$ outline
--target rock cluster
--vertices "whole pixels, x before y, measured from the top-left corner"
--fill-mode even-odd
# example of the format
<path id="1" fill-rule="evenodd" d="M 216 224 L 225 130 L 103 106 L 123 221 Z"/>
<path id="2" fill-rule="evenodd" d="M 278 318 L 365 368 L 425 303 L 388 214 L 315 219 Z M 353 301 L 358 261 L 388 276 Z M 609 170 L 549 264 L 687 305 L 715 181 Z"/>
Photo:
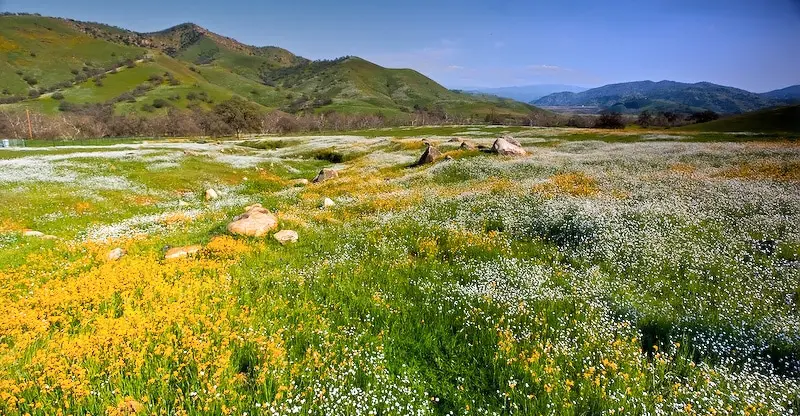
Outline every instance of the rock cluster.
<path id="1" fill-rule="evenodd" d="M 227 229 L 230 233 L 240 235 L 255 237 L 262 237 L 277 227 L 278 223 L 276 216 L 260 205 L 262 204 L 254 204 L 246 208 L 244 213 L 234 218 L 232 222 L 228 224 Z"/>

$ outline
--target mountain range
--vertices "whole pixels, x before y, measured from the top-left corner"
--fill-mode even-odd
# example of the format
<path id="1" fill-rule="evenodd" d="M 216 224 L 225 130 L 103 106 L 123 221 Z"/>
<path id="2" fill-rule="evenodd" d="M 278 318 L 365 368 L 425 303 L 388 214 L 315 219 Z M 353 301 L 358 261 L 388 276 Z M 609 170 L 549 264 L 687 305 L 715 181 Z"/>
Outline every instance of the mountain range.
<path id="1" fill-rule="evenodd" d="M 98 103 L 113 103 L 116 112 L 165 112 L 170 108 L 207 107 L 234 96 L 241 96 L 269 109 L 278 109 L 289 112 L 336 112 L 392 115 L 424 110 L 468 117 L 501 116 L 516 117 L 543 111 L 528 104 L 494 96 L 477 96 L 450 90 L 412 69 L 388 69 L 357 57 L 344 57 L 332 60 L 314 61 L 296 55 L 282 48 L 249 46 L 191 23 L 181 24 L 159 32 L 142 33 L 98 23 L 34 15 L 5 13 L 0 18 L 0 101 L 10 108 L 23 106 L 45 113 L 52 113 L 79 105 Z"/>
<path id="2" fill-rule="evenodd" d="M 548 95 L 559 92 L 572 92 L 576 93 L 586 91 L 588 88 L 573 85 L 555 84 L 539 84 L 535 85 L 515 86 L 506 87 L 488 88 L 477 87 L 463 88 L 464 91 L 475 94 L 485 94 L 498 96 L 524 102 L 531 102 Z"/>
<path id="3" fill-rule="evenodd" d="M 791 104 L 800 100 L 800 85 L 760 94 L 732 87 L 719 85 L 707 82 L 691 83 L 684 83 L 672 81 L 638 81 L 606 85 L 581 92 L 560 92 L 548 95 L 531 102 L 532 104 L 549 108 L 586 106 L 623 113 L 638 113 L 645 110 L 654 111 L 669 111 L 686 113 L 706 110 L 710 110 L 721 114 L 737 114 L 777 106 Z"/>

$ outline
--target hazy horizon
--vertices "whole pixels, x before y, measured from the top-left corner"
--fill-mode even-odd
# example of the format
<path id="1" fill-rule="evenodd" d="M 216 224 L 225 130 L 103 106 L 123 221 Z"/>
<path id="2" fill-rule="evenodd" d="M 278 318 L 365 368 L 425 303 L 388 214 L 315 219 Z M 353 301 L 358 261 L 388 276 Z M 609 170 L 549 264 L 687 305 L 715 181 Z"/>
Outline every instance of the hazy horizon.
<path id="1" fill-rule="evenodd" d="M 495 88 L 553 84 L 563 84 L 591 88 L 613 83 L 649 80 L 666 80 L 691 83 L 705 81 L 761 93 L 800 83 L 800 56 L 792 51 L 800 50 L 800 8 L 795 0 L 775 0 L 766 5 L 741 1 L 709 1 L 698 4 L 687 1 L 660 1 L 645 5 L 625 0 L 612 6 L 574 0 L 555 5 L 508 1 L 488 5 L 473 1 L 466 2 L 444 1 L 429 4 L 414 0 L 401 5 L 354 1 L 331 4 L 312 0 L 300 11 L 286 3 L 233 0 L 227 2 L 179 0 L 165 4 L 151 0 L 128 4 L 112 4 L 95 0 L 78 0 L 65 4 L 44 0 L 0 0 L 1 11 L 35 13 L 104 23 L 142 32 L 161 30 L 187 21 L 250 45 L 278 46 L 309 59 L 324 59 L 353 54 L 386 67 L 414 69 L 450 88 Z"/>

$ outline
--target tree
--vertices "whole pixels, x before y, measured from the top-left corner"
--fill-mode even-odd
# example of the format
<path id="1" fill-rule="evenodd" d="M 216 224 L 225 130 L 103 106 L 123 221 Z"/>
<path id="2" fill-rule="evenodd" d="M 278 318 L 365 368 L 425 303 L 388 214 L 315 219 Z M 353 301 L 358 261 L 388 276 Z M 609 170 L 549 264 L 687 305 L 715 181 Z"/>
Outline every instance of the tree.
<path id="1" fill-rule="evenodd" d="M 716 120 L 720 117 L 716 112 L 709 110 L 705 110 L 707 111 L 697 112 L 688 117 L 688 120 L 692 121 L 696 123 L 702 123 L 711 121 Z"/>
<path id="2" fill-rule="evenodd" d="M 617 112 L 603 112 L 598 118 L 595 122 L 594 128 L 615 129 L 624 129 L 625 125 L 621 114 Z"/>
<path id="3" fill-rule="evenodd" d="M 234 131 L 237 137 L 243 132 L 248 131 L 257 131 L 260 126 L 260 121 L 259 112 L 254 104 L 239 97 L 235 97 L 222 102 L 215 106 L 214 111 L 220 118 L 225 123 Z"/>
<path id="4" fill-rule="evenodd" d="M 640 113 L 637 120 L 637 124 L 642 127 L 646 128 L 653 124 L 653 117 L 649 111 L 645 110 Z"/>

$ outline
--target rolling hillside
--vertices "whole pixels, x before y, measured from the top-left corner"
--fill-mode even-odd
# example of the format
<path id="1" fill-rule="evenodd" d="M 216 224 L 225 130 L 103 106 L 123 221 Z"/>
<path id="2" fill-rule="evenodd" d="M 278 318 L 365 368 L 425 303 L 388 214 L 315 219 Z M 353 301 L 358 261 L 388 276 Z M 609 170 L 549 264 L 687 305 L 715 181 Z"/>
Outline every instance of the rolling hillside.
<path id="1" fill-rule="evenodd" d="M 800 105 L 792 105 L 783 107 L 767 109 L 728 117 L 705 123 L 695 124 L 683 127 L 680 129 L 691 131 L 728 132 L 752 132 L 775 133 L 800 133 Z"/>
<path id="2" fill-rule="evenodd" d="M 235 95 L 244 97 L 267 108 L 293 112 L 335 111 L 349 113 L 389 114 L 408 113 L 423 109 L 456 115 L 482 117 L 490 114 L 513 117 L 544 110 L 513 100 L 475 96 L 449 90 L 412 69 L 387 69 L 356 57 L 346 57 L 328 61 L 310 61 L 278 47 L 254 47 L 214 33 L 194 24 L 186 23 L 155 33 L 139 33 L 102 24 L 30 15 L 0 15 L 0 79 L 5 90 L 0 93 L 0 101 L 11 107 L 23 106 L 52 114 L 82 104 L 113 103 L 117 112 L 164 112 L 169 108 L 206 107 Z"/>
<path id="3" fill-rule="evenodd" d="M 783 102 L 766 94 L 758 94 L 735 88 L 704 82 L 690 84 L 671 81 L 641 81 L 607 85 L 578 93 L 564 92 L 549 95 L 535 101 L 534 105 L 551 107 L 566 106 L 588 106 L 631 114 L 638 113 L 644 110 L 657 111 L 670 111 L 686 113 L 705 110 L 710 110 L 723 114 L 734 114 L 752 111 L 779 105 Z"/>

